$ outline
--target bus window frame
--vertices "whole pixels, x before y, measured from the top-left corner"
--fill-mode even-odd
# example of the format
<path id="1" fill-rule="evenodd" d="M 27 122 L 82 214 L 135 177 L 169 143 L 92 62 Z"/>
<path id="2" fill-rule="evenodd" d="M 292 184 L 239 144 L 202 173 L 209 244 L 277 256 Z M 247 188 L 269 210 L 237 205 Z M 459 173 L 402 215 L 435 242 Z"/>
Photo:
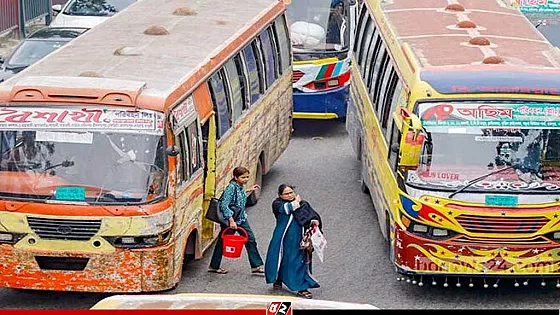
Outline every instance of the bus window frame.
<path id="1" fill-rule="evenodd" d="M 266 88 L 269 89 L 273 85 L 277 78 L 276 67 L 276 62 L 274 56 L 275 55 L 274 48 L 274 44 L 269 31 L 269 27 L 267 27 L 257 36 L 259 40 L 260 45 L 264 63 L 265 69 Z M 270 45 L 267 46 L 272 50 L 266 52 L 267 48 L 265 44 L 266 36 L 268 36 L 268 41 Z M 272 56 L 272 60 L 267 59 Z"/>
<path id="2" fill-rule="evenodd" d="M 389 61 L 389 53 L 384 45 L 385 50 L 384 50 L 378 64 L 377 59 L 375 66 L 379 65 L 376 73 L 374 68 L 374 74 L 376 79 L 375 81 L 374 90 L 372 91 L 373 95 L 372 102 L 373 100 L 374 109 L 376 113 L 379 112 L 379 101 L 381 89 L 382 80 L 384 77 L 385 72 L 387 68 L 387 64 Z"/>
<path id="3" fill-rule="evenodd" d="M 364 30 L 362 28 L 362 23 L 364 23 L 364 18 L 368 17 L 369 19 L 369 13 L 368 15 L 367 7 L 362 2 L 359 15 L 358 20 L 356 24 L 355 39 L 355 41 L 353 49 L 354 54 L 358 54 L 358 47 L 361 42 L 363 39 L 363 35 Z"/>
<path id="4" fill-rule="evenodd" d="M 240 118 L 243 114 L 244 105 L 244 101 L 241 88 L 241 81 L 239 77 L 238 69 L 235 63 L 234 58 L 230 58 L 223 64 L 222 69 L 225 73 L 226 83 L 229 93 L 225 93 L 229 95 L 230 119 L 232 127 Z M 238 88 L 233 87 L 236 79 Z M 230 73 L 230 70 L 236 72 L 234 73 Z M 237 98 L 237 93 L 240 95 Z"/>
<path id="5" fill-rule="evenodd" d="M 223 138 L 232 127 L 233 125 L 232 119 L 231 106 L 229 103 L 228 86 L 227 88 L 226 83 L 227 77 L 222 68 L 221 68 L 211 75 L 207 81 L 209 91 L 213 105 L 213 110 L 215 111 L 217 119 L 217 138 L 219 139 Z M 228 126 L 227 130 L 223 131 L 222 128 L 222 116 L 220 113 L 218 106 L 219 105 L 216 100 L 214 88 L 210 82 L 215 76 L 219 77 L 219 81 L 221 82 L 225 96 L 225 105 L 227 110 L 228 116 Z M 226 80 L 223 79 L 226 78 Z"/>
<path id="6" fill-rule="evenodd" d="M 243 111 L 247 110 L 251 104 L 251 92 L 249 89 L 249 72 L 241 51 L 239 51 L 233 58 L 234 62 L 236 66 L 238 75 L 240 74 L 240 83 L 243 83 L 241 87 L 242 91 L 243 107 Z"/>
<path id="7" fill-rule="evenodd" d="M 280 75 L 284 74 L 285 70 L 289 68 L 292 63 L 291 48 L 291 43 L 289 37 L 288 30 L 285 18 L 285 14 L 284 14 L 275 19 L 272 29 L 274 34 L 276 38 L 278 38 L 277 44 L 279 53 L 280 65 Z M 282 50 L 282 42 L 285 44 Z M 280 35 L 283 34 L 283 36 Z"/>
<path id="8" fill-rule="evenodd" d="M 253 50 L 253 54 L 257 62 L 257 66 L 259 75 L 260 89 L 260 94 L 263 95 L 268 89 L 266 81 L 266 67 L 259 37 L 259 35 L 257 35 L 252 42 L 251 46 Z"/>
<path id="9" fill-rule="evenodd" d="M 379 52 L 381 45 L 380 34 L 378 28 L 375 28 L 372 36 L 372 40 L 370 44 L 370 47 L 367 54 L 366 59 L 367 68 L 364 74 L 363 78 L 366 78 L 366 84 L 368 91 L 370 90 L 373 78 L 373 74 L 374 64 L 372 66 L 372 61 L 375 60 Z M 374 43 L 375 40 L 375 45 Z"/>
<path id="10" fill-rule="evenodd" d="M 364 56 L 364 42 L 365 44 L 364 38 L 366 30 L 370 27 L 368 26 L 373 23 L 373 21 L 369 16 L 362 22 L 364 23 L 363 27 L 359 28 L 364 30 L 363 31 L 359 40 L 359 42 L 356 42 L 356 47 L 360 46 L 359 47 L 359 51 L 357 54 L 356 59 L 358 64 L 361 64 L 362 60 Z M 362 74 L 363 76 L 363 72 L 362 70 Z"/>
<path id="11" fill-rule="evenodd" d="M 246 66 L 248 74 L 249 90 L 250 96 L 249 100 L 251 105 L 255 104 L 260 98 L 263 93 L 262 86 L 262 80 L 259 68 L 259 62 L 255 53 L 255 49 L 253 48 L 253 44 L 252 42 L 247 45 L 241 50 L 242 59 Z M 251 82 L 251 75 L 252 71 L 249 68 L 249 64 L 246 49 L 247 49 L 251 52 L 254 62 L 256 78 L 256 84 L 257 94 L 253 95 L 254 89 L 253 82 Z M 257 97 L 254 99 L 254 95 Z"/>

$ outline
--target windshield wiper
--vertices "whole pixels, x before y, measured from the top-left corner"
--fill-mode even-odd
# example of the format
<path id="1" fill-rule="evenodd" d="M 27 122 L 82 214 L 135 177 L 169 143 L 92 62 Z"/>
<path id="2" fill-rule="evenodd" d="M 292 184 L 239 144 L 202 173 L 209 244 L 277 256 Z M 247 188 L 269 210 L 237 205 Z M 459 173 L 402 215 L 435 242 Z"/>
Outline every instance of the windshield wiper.
<path id="1" fill-rule="evenodd" d="M 514 165 L 511 165 L 504 168 L 494 171 L 488 173 L 476 178 L 469 181 L 462 187 L 458 189 L 451 193 L 448 197 L 450 199 L 455 195 L 463 191 L 474 184 L 492 175 L 500 173 L 506 170 L 507 170 L 511 169 L 515 167 Z"/>
<path id="2" fill-rule="evenodd" d="M 45 168 L 43 171 L 45 172 L 51 169 L 53 169 L 59 167 L 69 167 L 74 166 L 74 161 L 66 160 L 61 163 L 53 165 L 50 166 Z"/>

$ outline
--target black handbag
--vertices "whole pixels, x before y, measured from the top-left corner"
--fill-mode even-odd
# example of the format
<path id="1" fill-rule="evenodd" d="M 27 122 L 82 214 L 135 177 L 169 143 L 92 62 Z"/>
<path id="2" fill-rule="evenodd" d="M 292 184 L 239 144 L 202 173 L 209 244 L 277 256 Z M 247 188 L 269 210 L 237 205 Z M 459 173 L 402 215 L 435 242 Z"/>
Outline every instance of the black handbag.
<path id="1" fill-rule="evenodd" d="M 213 222 L 228 226 L 229 225 L 229 221 L 225 219 L 221 210 L 220 209 L 223 192 L 219 199 L 217 198 L 211 198 L 208 209 L 206 213 L 205 218 Z M 229 209 L 233 211 L 233 217 L 236 221 L 242 211 L 241 207 L 237 206 L 237 193 L 236 191 L 233 203 L 229 205 Z"/>
<path id="2" fill-rule="evenodd" d="M 312 220 L 316 220 L 319 221 L 319 229 L 322 230 L 322 221 L 318 213 L 312 208 L 308 202 L 302 200 L 300 203 L 300 207 L 293 211 L 292 213 L 295 220 L 299 225 L 303 227 L 308 228 Z"/>

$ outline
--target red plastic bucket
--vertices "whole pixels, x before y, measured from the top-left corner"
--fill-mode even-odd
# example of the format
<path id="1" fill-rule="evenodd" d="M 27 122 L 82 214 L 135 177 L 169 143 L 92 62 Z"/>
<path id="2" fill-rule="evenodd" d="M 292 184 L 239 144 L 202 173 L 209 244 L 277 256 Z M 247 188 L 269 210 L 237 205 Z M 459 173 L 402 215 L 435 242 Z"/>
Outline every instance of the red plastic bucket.
<path id="1" fill-rule="evenodd" d="M 248 241 L 248 235 L 246 231 L 241 227 L 237 227 L 237 231 L 241 231 L 245 234 L 244 236 L 235 234 L 224 234 L 232 228 L 227 227 L 223 232 L 221 236 L 223 243 L 222 252 L 223 256 L 230 258 L 240 258 L 244 244 Z"/>

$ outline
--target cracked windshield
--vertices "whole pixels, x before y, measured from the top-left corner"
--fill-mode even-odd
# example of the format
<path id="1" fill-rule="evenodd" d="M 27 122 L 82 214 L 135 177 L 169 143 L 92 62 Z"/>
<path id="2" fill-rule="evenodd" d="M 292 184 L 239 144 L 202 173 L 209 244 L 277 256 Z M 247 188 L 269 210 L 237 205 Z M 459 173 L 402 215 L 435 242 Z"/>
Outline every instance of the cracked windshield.
<path id="1" fill-rule="evenodd" d="M 96 203 L 108 203 L 121 202 L 140 203 L 162 197 L 166 171 L 165 139 L 162 128 L 156 128 L 158 116 L 154 113 L 146 111 L 136 112 L 97 110 L 65 110 L 61 109 L 20 108 L 0 110 L 0 187 L 0 196 L 6 198 L 45 201 L 66 201 Z M 30 126 L 16 131 L 15 127 L 23 125 Z"/>
<path id="2" fill-rule="evenodd" d="M 305 0 L 303 1 L 294 1 L 287 7 L 288 17 L 290 24 L 291 40 L 295 53 L 304 52 L 322 51 L 326 50 L 339 51 L 348 49 L 350 32 L 349 25 L 349 6 L 347 1 L 339 0 L 332 0 L 329 5 L 329 1 L 315 0 Z"/>
<path id="3" fill-rule="evenodd" d="M 483 177 L 471 186 L 467 187 L 466 191 L 488 192 L 495 191 L 517 193 L 526 190 L 531 192 L 556 193 L 560 188 L 560 123 L 554 120 L 560 113 L 560 106 L 556 104 L 536 103 L 463 103 L 435 104 L 428 103 L 418 105 L 425 133 L 425 140 L 419 170 L 408 172 L 408 184 L 426 187 L 438 187 L 452 190 L 465 186 L 470 181 Z"/>

